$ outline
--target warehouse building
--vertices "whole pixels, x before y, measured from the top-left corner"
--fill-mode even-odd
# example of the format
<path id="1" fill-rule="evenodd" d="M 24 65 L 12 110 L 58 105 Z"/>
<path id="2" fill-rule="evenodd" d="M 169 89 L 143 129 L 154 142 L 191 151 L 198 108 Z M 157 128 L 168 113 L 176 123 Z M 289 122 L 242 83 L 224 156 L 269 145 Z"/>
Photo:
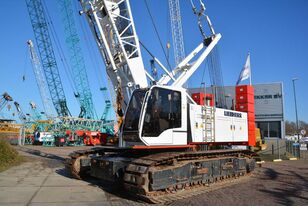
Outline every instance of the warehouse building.
<path id="1" fill-rule="evenodd" d="M 281 138 L 285 136 L 284 115 L 283 85 L 280 81 L 279 83 L 267 83 L 257 84 L 253 85 L 254 89 L 255 109 L 255 113 L 256 127 L 260 128 L 261 134 L 264 138 Z M 226 109 L 232 109 L 236 103 L 234 100 L 235 98 L 235 86 L 225 86 L 224 89 L 224 94 L 226 101 Z M 215 87 L 208 87 L 204 88 L 195 88 L 189 89 L 189 93 L 194 93 L 203 92 L 213 94 L 218 94 L 216 93 L 222 90 Z"/>

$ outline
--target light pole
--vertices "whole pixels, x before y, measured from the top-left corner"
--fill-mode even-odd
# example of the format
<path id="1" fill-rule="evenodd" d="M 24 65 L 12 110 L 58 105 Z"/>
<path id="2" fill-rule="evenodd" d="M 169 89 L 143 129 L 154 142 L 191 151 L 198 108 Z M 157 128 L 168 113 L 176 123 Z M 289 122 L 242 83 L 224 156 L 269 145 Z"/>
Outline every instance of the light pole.
<path id="1" fill-rule="evenodd" d="M 293 85 L 294 100 L 295 106 L 296 122 L 296 126 L 297 138 L 298 136 L 297 141 L 299 141 L 299 129 L 298 118 L 297 107 L 296 94 L 295 85 L 295 81 L 299 79 L 298 78 L 294 78 L 292 79 Z"/>

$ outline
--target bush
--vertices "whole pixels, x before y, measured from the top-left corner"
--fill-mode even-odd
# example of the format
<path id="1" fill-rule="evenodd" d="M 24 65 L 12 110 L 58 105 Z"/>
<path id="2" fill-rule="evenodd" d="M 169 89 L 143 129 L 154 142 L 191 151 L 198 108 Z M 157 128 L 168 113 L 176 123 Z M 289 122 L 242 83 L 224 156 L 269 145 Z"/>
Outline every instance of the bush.
<path id="1" fill-rule="evenodd" d="M 5 170 L 12 166 L 13 166 L 21 162 L 22 158 L 19 156 L 17 151 L 7 142 L 3 140 L 0 140 L 0 172 Z"/>

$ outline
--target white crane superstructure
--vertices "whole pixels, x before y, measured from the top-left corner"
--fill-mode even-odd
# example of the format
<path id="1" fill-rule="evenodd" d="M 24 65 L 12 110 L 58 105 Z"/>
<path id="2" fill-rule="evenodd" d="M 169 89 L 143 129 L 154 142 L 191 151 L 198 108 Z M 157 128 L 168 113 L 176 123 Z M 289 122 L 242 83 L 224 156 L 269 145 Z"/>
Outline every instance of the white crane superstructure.
<path id="1" fill-rule="evenodd" d="M 201 1 L 201 7 L 199 12 L 193 5 L 194 12 L 198 17 L 198 23 L 202 38 L 202 42 L 191 52 L 170 72 L 157 58 L 152 56 L 154 61 L 160 66 L 165 73 L 155 85 L 149 86 L 146 76 L 152 81 L 154 80 L 145 69 L 140 51 L 139 42 L 135 29 L 134 23 L 131 12 L 130 5 L 128 0 L 81 0 L 82 7 L 95 38 L 101 54 L 105 62 L 107 73 L 118 95 L 120 89 L 124 97 L 124 103 L 121 108 L 126 111 L 124 120 L 119 138 L 119 146 L 140 145 L 145 145 L 149 146 L 158 145 L 187 145 L 189 142 L 224 141 L 224 137 L 221 139 L 216 139 L 214 134 L 220 131 L 215 125 L 224 124 L 221 119 L 217 122 L 213 120 L 223 113 L 217 109 L 216 115 L 211 111 L 210 134 L 206 134 L 204 127 L 207 123 L 206 113 L 206 108 L 195 103 L 185 89 L 184 85 L 205 60 L 221 38 L 221 34 L 215 32 L 208 16 L 204 14 L 205 6 Z M 244 141 L 247 137 L 247 119 L 247 115 L 239 114 L 242 118 L 239 124 L 243 124 L 240 138 L 227 141 Z M 204 15 L 208 28 L 210 35 L 206 35 L 202 27 L 200 18 Z M 191 135 L 195 136 L 190 141 L 187 137 Z M 195 128 L 195 124 L 204 126 Z"/>

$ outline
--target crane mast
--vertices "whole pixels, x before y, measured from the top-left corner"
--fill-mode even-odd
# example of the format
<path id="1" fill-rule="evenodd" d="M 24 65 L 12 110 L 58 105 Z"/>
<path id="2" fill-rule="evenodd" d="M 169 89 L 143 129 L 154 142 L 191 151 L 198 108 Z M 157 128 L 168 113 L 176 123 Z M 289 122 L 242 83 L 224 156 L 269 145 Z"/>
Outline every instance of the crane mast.
<path id="1" fill-rule="evenodd" d="M 168 0 L 169 10 L 170 20 L 171 24 L 172 38 L 174 54 L 175 61 L 175 65 L 178 65 L 185 57 L 184 43 L 183 36 L 182 25 L 181 20 L 180 5 L 179 0 Z"/>
<path id="2" fill-rule="evenodd" d="M 73 12 L 73 4 L 72 0 L 58 0 L 60 8 L 66 36 L 66 44 L 67 44 L 70 57 L 70 60 L 73 77 L 73 81 L 79 96 L 79 100 L 81 107 L 81 112 L 79 117 L 93 119 L 96 117 L 91 93 L 85 64 L 80 44 L 80 39 L 78 35 Z"/>
<path id="3" fill-rule="evenodd" d="M 31 22 L 38 49 L 42 65 L 46 79 L 52 101 L 56 111 L 59 116 L 70 116 L 70 113 L 68 109 L 64 92 L 56 60 L 51 40 L 45 11 L 43 7 L 42 0 L 26 0 L 27 7 Z"/>
<path id="4" fill-rule="evenodd" d="M 131 12 L 130 5 L 128 0 L 81 0 L 82 7 L 95 39 L 105 64 L 107 73 L 114 87 L 115 91 L 121 90 L 123 95 L 123 103 L 122 108 L 124 111 L 134 89 L 138 88 L 146 88 L 148 85 L 146 74 L 140 50 L 139 41 L 135 29 L 134 23 Z"/>
<path id="5" fill-rule="evenodd" d="M 38 56 L 35 50 L 32 40 L 28 40 L 27 42 L 30 54 L 30 57 L 37 84 L 40 93 L 41 99 L 43 103 L 43 106 L 46 116 L 49 117 L 53 115 L 53 108 L 51 99 L 49 94 L 48 87 L 48 86 L 46 82 L 43 69 Z"/>

